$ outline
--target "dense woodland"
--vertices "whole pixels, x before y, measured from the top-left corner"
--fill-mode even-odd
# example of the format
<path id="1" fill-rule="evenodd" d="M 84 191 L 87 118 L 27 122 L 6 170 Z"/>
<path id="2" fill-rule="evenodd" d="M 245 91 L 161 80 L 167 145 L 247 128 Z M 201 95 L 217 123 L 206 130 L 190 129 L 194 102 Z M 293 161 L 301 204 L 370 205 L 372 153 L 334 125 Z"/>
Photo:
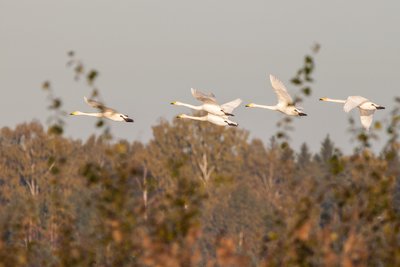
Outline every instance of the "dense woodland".
<path id="1" fill-rule="evenodd" d="M 153 127 L 153 138 L 147 143 L 113 139 L 109 126 L 102 121 L 97 124 L 105 132 L 82 141 L 63 137 L 62 101 L 55 96 L 50 84 L 46 82 L 43 86 L 51 101 L 49 126 L 44 126 L 37 122 L 23 123 L 12 129 L 4 127 L 0 131 L 0 266 L 190 266 L 400 266 L 400 170 L 399 159 L 400 99 L 394 101 L 391 117 L 376 123 L 370 133 L 365 133 L 350 120 L 351 133 L 354 138 L 354 153 L 345 156 L 328 136 L 322 141 L 319 153 L 311 153 L 305 143 L 298 152 L 290 147 L 290 121 L 285 120 L 278 123 L 277 132 L 267 144 L 257 139 L 249 139 L 249 133 L 244 129 L 219 127 L 212 124 L 178 120 L 163 120 Z M 378 153 L 370 150 L 369 146 L 378 135 L 386 141 L 385 147 Z M 90 87 L 96 73 L 78 68 L 79 63 L 74 70 L 88 79 Z M 293 84 L 304 85 L 300 71 Z M 305 57 L 305 70 L 312 59 Z M 306 87 L 304 94 L 310 94 L 310 88 Z"/>

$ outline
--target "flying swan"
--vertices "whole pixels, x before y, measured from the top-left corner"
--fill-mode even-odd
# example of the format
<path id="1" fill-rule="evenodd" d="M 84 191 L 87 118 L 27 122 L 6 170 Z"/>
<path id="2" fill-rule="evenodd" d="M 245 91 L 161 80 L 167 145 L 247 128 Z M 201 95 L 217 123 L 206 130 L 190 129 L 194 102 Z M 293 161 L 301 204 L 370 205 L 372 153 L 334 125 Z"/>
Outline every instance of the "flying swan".
<path id="1" fill-rule="evenodd" d="M 207 121 L 220 126 L 232 126 L 237 127 L 238 125 L 239 124 L 230 120 L 229 120 L 227 116 L 219 116 L 209 113 L 207 115 L 199 117 L 192 116 L 184 114 L 178 115 L 177 118 L 184 119 L 189 119 L 201 121 Z"/>
<path id="2" fill-rule="evenodd" d="M 72 115 L 79 115 L 92 116 L 102 118 L 106 118 L 114 121 L 133 122 L 135 121 L 132 119 L 127 115 L 122 114 L 111 108 L 107 107 L 103 104 L 100 102 L 84 97 L 85 102 L 90 106 L 92 107 L 100 110 L 100 112 L 96 113 L 88 113 L 79 111 L 75 111 L 69 114 Z"/>
<path id="3" fill-rule="evenodd" d="M 242 100 L 238 98 L 230 102 L 220 105 L 217 102 L 214 94 L 210 93 L 211 94 L 206 94 L 199 91 L 191 87 L 191 92 L 194 98 L 198 100 L 204 104 L 196 106 L 189 104 L 184 103 L 177 101 L 170 103 L 173 105 L 185 106 L 198 111 L 202 110 L 215 115 L 220 116 L 233 116 L 232 111 L 241 104 Z"/>
<path id="4" fill-rule="evenodd" d="M 360 118 L 362 126 L 368 131 L 372 123 L 374 111 L 380 109 L 384 109 L 386 108 L 377 104 L 376 104 L 361 96 L 350 96 L 345 100 L 331 99 L 326 97 L 320 98 L 320 101 L 331 102 L 342 103 L 344 104 L 343 108 L 345 112 L 348 112 L 357 107 L 358 107 L 360 114 Z"/>
<path id="5" fill-rule="evenodd" d="M 290 95 L 289 95 L 285 86 L 279 79 L 272 75 L 269 75 L 272 86 L 273 89 L 277 96 L 278 100 L 278 104 L 274 106 L 259 105 L 257 104 L 251 103 L 246 105 L 246 107 L 250 107 L 252 108 L 256 107 L 261 108 L 268 109 L 281 112 L 287 115 L 296 116 L 307 116 L 307 114 L 303 112 L 302 111 L 300 107 L 296 107 L 294 104 L 292 99 Z"/>

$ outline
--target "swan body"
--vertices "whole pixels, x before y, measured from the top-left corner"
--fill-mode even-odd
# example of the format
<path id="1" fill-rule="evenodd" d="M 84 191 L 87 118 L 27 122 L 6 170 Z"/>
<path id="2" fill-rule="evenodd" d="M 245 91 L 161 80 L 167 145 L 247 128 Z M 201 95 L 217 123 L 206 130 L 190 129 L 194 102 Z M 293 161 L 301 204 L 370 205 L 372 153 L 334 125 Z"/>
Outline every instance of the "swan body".
<path id="1" fill-rule="evenodd" d="M 277 104 L 273 106 L 262 105 L 251 103 L 246 105 L 246 107 L 255 108 L 259 108 L 268 109 L 276 111 L 278 111 L 287 115 L 294 116 L 307 116 L 307 114 L 303 112 L 301 108 L 294 105 L 293 100 L 290 95 L 289 95 L 285 86 L 279 79 L 272 75 L 269 75 L 272 86 L 273 89 L 277 96 L 278 100 L 278 104 Z"/>
<path id="2" fill-rule="evenodd" d="M 345 112 L 349 112 L 353 109 L 357 107 L 359 110 L 360 116 L 360 120 L 363 127 L 368 131 L 371 125 L 373 120 L 373 116 L 375 111 L 380 109 L 384 109 L 386 108 L 382 106 L 372 102 L 369 100 L 361 96 L 350 96 L 345 100 L 333 99 L 325 97 L 321 98 L 320 97 L 320 101 L 339 103 L 340 103 L 344 104 L 343 108 Z"/>
<path id="3" fill-rule="evenodd" d="M 237 127 L 238 125 L 239 124 L 230 120 L 229 120 L 228 116 L 219 116 L 209 113 L 207 115 L 199 117 L 192 116 L 184 114 L 178 115 L 177 118 L 185 119 L 189 119 L 201 121 L 207 121 L 220 126 L 232 126 Z"/>
<path id="4" fill-rule="evenodd" d="M 134 122 L 134 120 L 132 119 L 127 115 L 120 113 L 113 109 L 105 106 L 105 105 L 100 102 L 94 100 L 88 99 L 84 97 L 85 102 L 90 106 L 92 107 L 100 110 L 100 112 L 96 112 L 90 113 L 78 111 L 71 112 L 70 115 L 74 115 L 91 116 L 101 118 L 106 118 L 114 121 L 127 122 Z"/>
<path id="5" fill-rule="evenodd" d="M 172 105 L 184 106 L 198 111 L 202 110 L 215 115 L 220 116 L 234 116 L 232 113 L 234 109 L 240 105 L 242 101 L 241 99 L 236 99 L 222 105 L 219 105 L 216 100 L 215 95 L 211 93 L 207 94 L 201 92 L 191 87 L 191 92 L 194 98 L 195 98 L 204 104 L 197 106 L 180 102 L 179 101 L 171 102 Z"/>

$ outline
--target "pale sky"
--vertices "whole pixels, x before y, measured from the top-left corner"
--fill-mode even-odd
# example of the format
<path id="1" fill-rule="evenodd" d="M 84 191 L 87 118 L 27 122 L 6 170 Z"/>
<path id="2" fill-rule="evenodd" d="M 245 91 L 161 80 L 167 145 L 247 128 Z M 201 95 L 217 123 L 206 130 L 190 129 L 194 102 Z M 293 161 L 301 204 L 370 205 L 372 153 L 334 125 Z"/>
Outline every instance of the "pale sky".
<path id="1" fill-rule="evenodd" d="M 74 50 L 87 66 L 99 70 L 100 74 L 97 84 L 107 104 L 134 118 L 135 124 L 110 123 L 117 138 L 147 142 L 152 136 L 151 126 L 157 124 L 160 118 L 171 120 L 178 114 L 191 112 L 187 108 L 170 106 L 170 102 L 176 100 L 196 104 L 190 93 L 191 87 L 214 93 L 221 104 L 240 97 L 245 103 L 235 111 L 235 120 L 254 137 L 260 138 L 266 143 L 276 131 L 276 123 L 283 115 L 267 110 L 245 109 L 244 104 L 251 102 L 272 105 L 277 101 L 266 74 L 272 73 L 285 82 L 291 93 L 295 88 L 288 82 L 302 64 L 304 56 L 316 41 L 323 47 L 316 58 L 315 84 L 312 97 L 302 104 L 309 117 L 297 118 L 291 143 L 296 149 L 305 141 L 314 151 L 318 150 L 321 142 L 328 132 L 337 145 L 346 152 L 350 152 L 347 116 L 340 105 L 319 102 L 318 97 L 345 98 L 349 95 L 361 95 L 388 108 L 375 114 L 376 119 L 384 118 L 389 113 L 394 97 L 399 95 L 400 29 L 400 1 L 332 1 L 310 0 L 301 1 L 167 0 L 118 1 L 82 0 L 57 1 L 51 0 L 0 0 L 0 89 L 2 93 L 0 100 L 0 127 L 6 126 L 13 127 L 19 123 L 36 119 L 45 123 L 48 116 L 45 94 L 41 90 L 41 83 L 46 80 L 51 81 L 56 94 L 63 98 L 66 110 L 92 111 L 83 101 L 83 95 L 89 95 L 88 87 L 73 80 L 71 71 L 65 67 L 67 51 Z M 94 119 L 89 117 L 67 117 L 66 136 L 84 139 L 94 132 Z M 353 111 L 359 124 L 358 111 Z"/>

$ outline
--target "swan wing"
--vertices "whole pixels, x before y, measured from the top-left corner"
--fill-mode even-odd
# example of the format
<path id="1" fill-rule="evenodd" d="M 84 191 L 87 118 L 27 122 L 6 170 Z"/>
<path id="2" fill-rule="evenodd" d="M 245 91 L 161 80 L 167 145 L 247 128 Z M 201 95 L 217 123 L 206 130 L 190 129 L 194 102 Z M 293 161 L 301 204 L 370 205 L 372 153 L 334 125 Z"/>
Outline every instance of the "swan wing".
<path id="1" fill-rule="evenodd" d="M 349 96 L 346 101 L 343 108 L 345 112 L 348 112 L 366 102 L 369 101 L 369 100 L 361 96 Z"/>
<path id="2" fill-rule="evenodd" d="M 226 113 L 232 113 L 235 108 L 239 106 L 242 102 L 243 101 L 239 98 L 229 102 L 222 105 L 221 104 L 221 109 Z"/>
<path id="3" fill-rule="evenodd" d="M 376 110 L 371 110 L 359 109 L 360 113 L 360 117 L 361 123 L 366 130 L 370 130 L 369 129 L 372 123 L 373 119 L 373 115 L 375 111 Z"/>
<path id="4" fill-rule="evenodd" d="M 106 106 L 102 103 L 101 102 L 90 99 L 87 99 L 85 96 L 84 98 L 85 102 L 90 106 L 94 108 L 98 109 L 102 112 L 109 112 L 116 113 L 116 110 L 113 109 Z"/>
<path id="5" fill-rule="evenodd" d="M 211 104 L 217 104 L 215 96 L 213 93 L 206 94 L 197 90 L 198 89 L 191 88 L 191 92 L 194 98 L 204 103 Z"/>
<path id="6" fill-rule="evenodd" d="M 279 79 L 272 75 L 270 75 L 270 80 L 273 88 L 278 98 L 279 105 L 280 104 L 284 104 L 288 105 L 289 104 L 293 104 L 293 100 L 287 91 L 287 90 L 284 84 Z"/>

